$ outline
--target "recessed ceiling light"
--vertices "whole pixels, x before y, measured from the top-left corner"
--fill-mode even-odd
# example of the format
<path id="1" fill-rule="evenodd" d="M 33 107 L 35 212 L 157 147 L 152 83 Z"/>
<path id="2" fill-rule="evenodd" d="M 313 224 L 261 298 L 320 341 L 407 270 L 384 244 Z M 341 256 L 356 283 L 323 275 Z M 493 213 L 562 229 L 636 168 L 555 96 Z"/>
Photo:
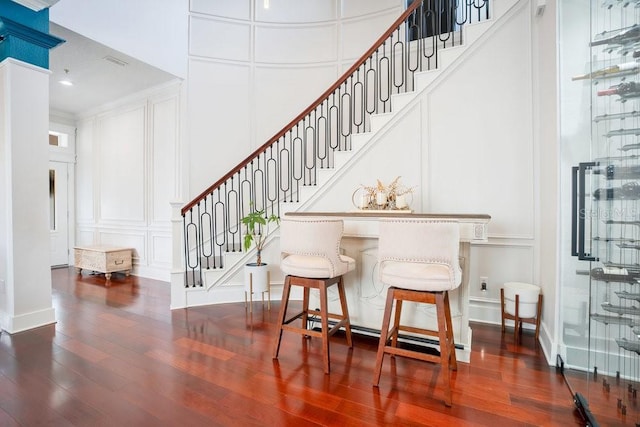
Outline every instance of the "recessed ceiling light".
<path id="1" fill-rule="evenodd" d="M 59 80 L 59 83 L 66 86 L 73 86 L 73 82 L 67 77 L 66 78 Z M 69 74 L 69 69 L 66 69 L 65 67 L 64 72 L 65 72 L 65 76 L 68 76 Z"/>

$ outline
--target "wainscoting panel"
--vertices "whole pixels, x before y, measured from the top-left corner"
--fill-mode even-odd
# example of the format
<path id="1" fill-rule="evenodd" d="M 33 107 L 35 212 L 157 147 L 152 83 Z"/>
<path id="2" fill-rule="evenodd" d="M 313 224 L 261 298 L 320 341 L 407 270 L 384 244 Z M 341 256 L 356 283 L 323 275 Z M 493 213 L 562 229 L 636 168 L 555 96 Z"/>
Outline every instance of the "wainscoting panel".
<path id="1" fill-rule="evenodd" d="M 295 27 L 291 28 L 287 27 L 255 26 L 255 61 L 265 63 L 296 64 L 322 63 L 336 60 L 337 34 L 336 24 L 325 24 L 313 26 Z M 314 46 L 310 50 L 309 46 Z M 323 42 L 318 43 L 319 39 Z"/>
<path id="2" fill-rule="evenodd" d="M 251 53 L 251 26 L 244 24 L 217 20 L 191 16 L 190 21 L 190 43 L 189 54 L 193 55 L 211 58 L 226 59 L 240 61 L 248 61 Z"/>
<path id="3" fill-rule="evenodd" d="M 145 143 L 146 105 L 132 105 L 129 109 L 117 110 L 98 118 L 97 124 L 99 159 L 98 157 L 100 176 L 100 219 L 108 221 L 112 220 L 123 221 L 138 221 L 142 222 L 146 219 L 144 206 L 145 198 Z"/>
<path id="4" fill-rule="evenodd" d="M 190 0 L 190 11 L 196 13 L 200 13 L 229 18 L 245 20 L 250 20 L 251 4 L 249 1 L 222 1 L 200 0 Z"/>

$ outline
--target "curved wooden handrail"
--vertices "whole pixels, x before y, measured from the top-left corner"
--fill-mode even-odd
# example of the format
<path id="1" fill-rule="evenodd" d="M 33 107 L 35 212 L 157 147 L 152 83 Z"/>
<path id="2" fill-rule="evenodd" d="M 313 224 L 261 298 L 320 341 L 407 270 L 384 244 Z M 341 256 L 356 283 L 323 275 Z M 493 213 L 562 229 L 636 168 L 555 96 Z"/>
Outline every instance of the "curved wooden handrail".
<path id="1" fill-rule="evenodd" d="M 234 175 L 240 171 L 254 159 L 277 141 L 305 117 L 317 108 L 322 102 L 345 82 L 359 67 L 363 65 L 366 61 L 391 35 L 421 4 L 423 0 L 415 0 L 405 11 L 374 43 L 340 78 L 321 95 L 309 106 L 265 143 L 258 148 L 220 179 L 210 186 L 182 208 L 181 213 L 184 216 L 186 212 L 196 205 L 204 198 Z"/>

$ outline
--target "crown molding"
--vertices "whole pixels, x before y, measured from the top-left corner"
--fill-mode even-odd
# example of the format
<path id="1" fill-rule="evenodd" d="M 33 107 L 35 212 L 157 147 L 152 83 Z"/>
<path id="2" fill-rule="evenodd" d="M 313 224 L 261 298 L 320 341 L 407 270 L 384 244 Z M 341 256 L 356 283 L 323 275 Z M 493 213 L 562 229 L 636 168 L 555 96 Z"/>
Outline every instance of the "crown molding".
<path id="1" fill-rule="evenodd" d="M 60 0 L 13 0 L 14 2 L 26 7 L 37 12 L 43 9 L 49 8 Z"/>

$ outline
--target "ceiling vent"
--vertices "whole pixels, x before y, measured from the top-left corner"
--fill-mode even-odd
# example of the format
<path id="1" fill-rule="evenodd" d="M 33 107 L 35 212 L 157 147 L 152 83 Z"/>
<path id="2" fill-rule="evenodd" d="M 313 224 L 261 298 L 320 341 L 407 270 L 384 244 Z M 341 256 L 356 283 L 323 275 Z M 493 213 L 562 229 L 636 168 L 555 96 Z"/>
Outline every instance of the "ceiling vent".
<path id="1" fill-rule="evenodd" d="M 103 57 L 105 60 L 122 67 L 123 67 L 129 64 L 128 63 L 110 55 Z"/>

